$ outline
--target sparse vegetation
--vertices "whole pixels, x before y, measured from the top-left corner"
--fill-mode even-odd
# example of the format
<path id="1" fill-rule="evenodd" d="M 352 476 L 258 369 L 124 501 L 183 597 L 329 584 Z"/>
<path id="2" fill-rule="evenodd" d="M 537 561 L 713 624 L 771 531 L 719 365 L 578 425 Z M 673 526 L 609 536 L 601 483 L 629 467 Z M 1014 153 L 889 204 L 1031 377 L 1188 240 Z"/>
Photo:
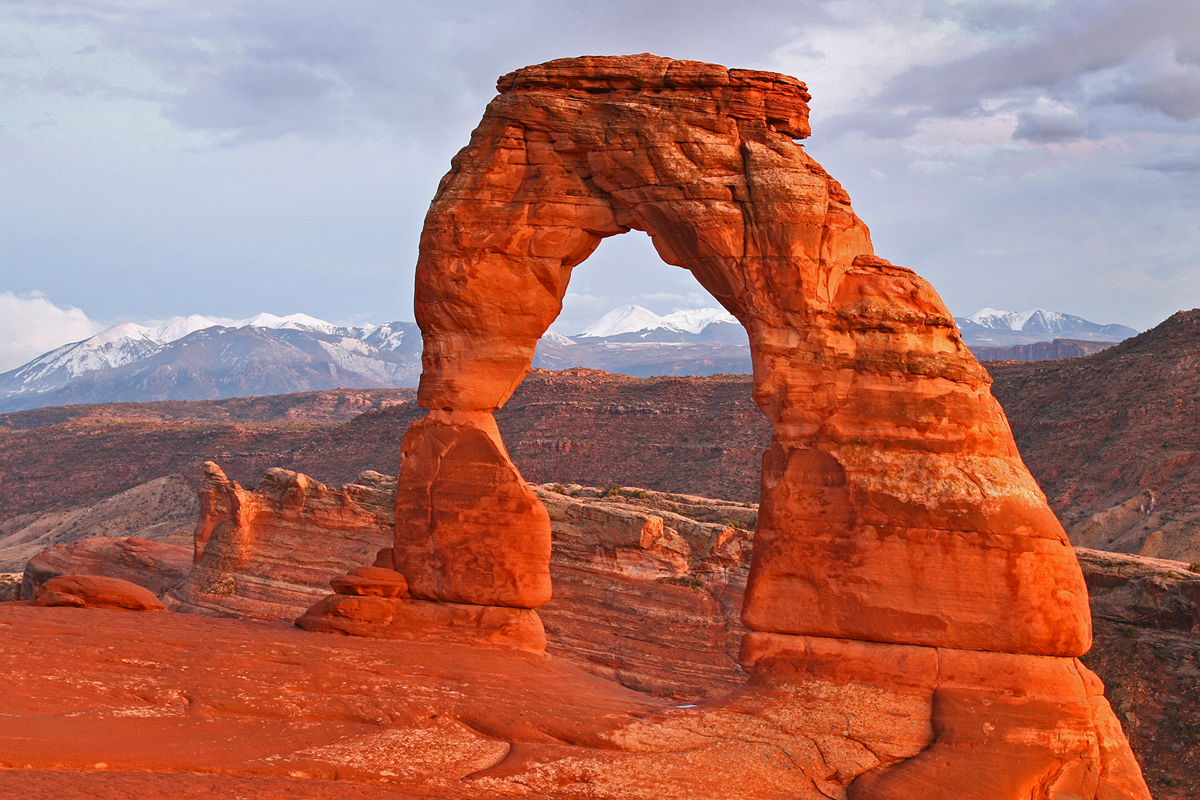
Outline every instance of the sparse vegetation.
<path id="1" fill-rule="evenodd" d="M 14 600 L 18 599 L 22 577 L 22 573 L 0 573 L 0 602 Z"/>
<path id="2" fill-rule="evenodd" d="M 203 593 L 222 596 L 230 596 L 236 593 L 236 585 L 234 579 L 228 576 L 222 576 L 198 587 L 199 591 Z"/>
<path id="3" fill-rule="evenodd" d="M 696 576 L 688 574 L 687 575 L 659 578 L 658 582 L 682 587 L 690 589 L 696 592 L 703 592 L 705 589 L 703 582 Z"/>

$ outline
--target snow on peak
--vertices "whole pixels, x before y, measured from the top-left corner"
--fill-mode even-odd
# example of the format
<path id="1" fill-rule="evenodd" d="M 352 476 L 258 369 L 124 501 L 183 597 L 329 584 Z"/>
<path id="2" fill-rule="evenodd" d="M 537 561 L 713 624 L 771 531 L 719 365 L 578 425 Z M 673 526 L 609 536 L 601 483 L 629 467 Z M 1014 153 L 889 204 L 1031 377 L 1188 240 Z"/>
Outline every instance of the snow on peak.
<path id="1" fill-rule="evenodd" d="M 255 327 L 277 329 L 317 330 L 324 333 L 334 333 L 338 326 L 302 313 L 297 313 L 281 317 L 264 312 L 235 324 L 231 327 Z"/>
<path id="2" fill-rule="evenodd" d="M 722 308 L 687 309 L 660 316 L 643 307 L 635 305 L 625 305 L 611 311 L 578 334 L 576 338 L 606 337 L 651 330 L 666 330 L 678 333 L 698 334 L 714 322 L 738 323 L 736 319 Z"/>
<path id="3" fill-rule="evenodd" d="M 674 312 L 661 318 L 666 324 L 696 335 L 709 325 L 718 322 L 738 324 L 738 320 L 722 308 L 701 308 Z"/>
<path id="4" fill-rule="evenodd" d="M 103 347 L 130 340 L 135 341 L 142 340 L 153 343 L 152 333 L 153 329 L 130 322 L 122 322 L 111 326 L 85 341 L 96 347 Z"/>
<path id="5" fill-rule="evenodd" d="M 572 345 L 576 344 L 572 339 L 561 333 L 552 329 L 548 329 L 542 336 L 541 339 L 548 342 L 560 345 Z"/>
<path id="6" fill-rule="evenodd" d="M 1013 312 L 988 308 L 984 308 L 966 317 L 967 321 L 996 330 L 1024 331 L 1028 325 L 1031 329 L 1048 332 L 1055 332 L 1063 330 L 1067 322 L 1077 319 L 1061 313 L 1040 309 L 1018 312 Z"/>
<path id="7" fill-rule="evenodd" d="M 211 327 L 218 323 L 200 315 L 194 314 L 186 317 L 175 317 L 170 319 L 153 329 L 148 331 L 148 337 L 159 344 L 166 344 L 184 337 L 196 331 Z"/>
<path id="8" fill-rule="evenodd" d="M 635 305 L 625 305 L 612 310 L 577 335 L 579 338 L 605 337 L 654 329 L 665 328 L 675 329 L 656 314 L 643 307 Z"/>

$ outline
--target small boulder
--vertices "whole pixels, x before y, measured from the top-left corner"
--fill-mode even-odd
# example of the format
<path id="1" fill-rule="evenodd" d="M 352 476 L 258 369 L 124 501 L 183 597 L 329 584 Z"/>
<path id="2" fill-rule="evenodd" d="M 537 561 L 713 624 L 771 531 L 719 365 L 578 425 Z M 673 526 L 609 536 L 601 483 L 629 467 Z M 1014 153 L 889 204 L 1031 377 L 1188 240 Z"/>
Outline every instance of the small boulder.
<path id="1" fill-rule="evenodd" d="M 46 607 L 86 607 L 86 602 L 81 598 L 74 595 L 56 591 L 45 591 L 36 599 L 36 605 Z"/>
<path id="2" fill-rule="evenodd" d="M 335 577 L 329 583 L 338 595 L 359 596 L 371 596 L 389 598 L 403 598 L 408 596 L 408 588 L 405 576 L 394 570 L 372 566 L 351 569 L 347 574 Z"/>
<path id="3" fill-rule="evenodd" d="M 165 610 L 163 603 L 149 590 L 125 580 L 93 575 L 63 575 L 49 579 L 38 589 L 36 600 L 39 605 L 121 609 L 139 611 L 158 611 Z"/>

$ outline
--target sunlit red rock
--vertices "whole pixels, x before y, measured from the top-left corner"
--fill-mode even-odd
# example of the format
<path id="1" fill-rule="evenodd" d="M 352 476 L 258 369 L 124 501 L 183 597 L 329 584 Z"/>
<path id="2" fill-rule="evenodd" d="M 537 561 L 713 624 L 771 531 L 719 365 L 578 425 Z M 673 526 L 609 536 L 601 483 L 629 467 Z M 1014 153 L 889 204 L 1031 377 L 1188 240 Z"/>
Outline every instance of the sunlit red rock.
<path id="1" fill-rule="evenodd" d="M 20 596 L 29 600 L 47 580 L 59 575 L 97 575 L 122 579 L 143 587 L 158 595 L 182 581 L 190 572 L 192 564 L 192 548 L 147 540 L 137 537 L 94 537 L 67 544 L 55 546 L 36 555 L 25 566 Z"/>
<path id="2" fill-rule="evenodd" d="M 431 415 L 410 430 L 399 495 L 395 564 L 419 594 L 492 603 L 544 578 L 539 554 L 549 537 L 535 511 L 507 502 L 484 537 L 480 518 L 497 502 L 489 487 L 520 483 L 490 420 L 528 371 L 537 341 L 560 312 L 572 269 L 606 237 L 636 229 L 648 232 L 664 261 L 687 270 L 748 329 L 754 361 L 754 398 L 774 427 L 762 472 L 762 503 L 742 619 L 757 637 L 782 636 L 778 657 L 761 662 L 752 636 L 745 651 L 759 674 L 812 668 L 811 638 L 823 650 L 852 653 L 864 643 L 932 655 L 932 674 L 915 654 L 900 684 L 928 681 L 929 740 L 896 762 L 875 763 L 850 791 L 858 798 L 919 796 L 936 785 L 949 796 L 1018 797 L 1042 790 L 1059 795 L 1146 797 L 1140 775 L 1111 777 L 1129 748 L 1119 739 L 1102 751 L 1095 742 L 1112 727 L 1093 713 L 1077 660 L 1092 643 L 1083 577 L 1061 527 L 1017 453 L 1006 418 L 988 390 L 990 379 L 970 354 L 937 293 L 915 273 L 874 255 L 867 227 L 855 216 L 845 191 L 793 140 L 807 136 L 807 90 L 791 77 L 646 56 L 564 59 L 505 75 L 469 145 L 457 155 L 427 214 L 417 269 L 416 311 L 425 344 L 419 402 Z M 487 466 L 478 492 L 457 476 L 437 486 L 438 461 L 463 435 L 468 424 L 489 454 L 459 461 Z M 897 686 L 885 669 L 858 677 L 886 691 Z M 415 586 L 469 586 L 470 595 L 448 596 Z M 440 529 L 426 521 L 450 507 Z"/>
<path id="3" fill-rule="evenodd" d="M 392 520 L 392 493 L 378 494 L 370 485 L 384 476 L 368 473 L 341 489 L 328 487 L 302 474 L 279 469 L 267 470 L 257 486 L 249 490 L 228 479 L 216 464 L 208 461 L 200 494 L 201 516 L 195 532 L 195 564 L 187 579 L 167 594 L 166 601 L 171 608 L 204 613 L 229 614 L 261 619 L 295 619 L 297 608 L 306 608 L 328 592 L 329 581 L 349 567 L 370 565 Z"/>
<path id="4" fill-rule="evenodd" d="M 1091 644 L 1087 599 L 1076 557 L 1016 451 L 1006 420 L 938 295 L 913 272 L 878 258 L 843 189 L 793 140 L 807 135 L 807 91 L 794 78 L 645 56 L 555 61 L 511 73 L 439 189 L 425 223 L 417 272 L 416 309 L 425 344 L 420 403 L 431 412 L 406 434 L 391 558 L 357 560 L 405 578 L 348 574 L 302 618 L 304 627 L 401 641 L 300 646 L 368 653 L 387 643 L 390 661 L 370 661 L 370 674 L 424 651 L 411 676 L 372 696 L 371 717 L 410 742 L 437 719 L 433 747 L 444 753 L 456 722 L 464 747 L 486 753 L 454 784 L 402 784 L 460 795 L 634 798 L 922 798 L 1147 800 L 1149 795 L 1107 703 L 1077 659 Z M 535 610 L 550 598 L 551 527 L 548 514 L 511 464 L 492 419 L 528 370 L 536 341 L 559 313 L 571 270 L 605 237 L 635 229 L 649 233 L 664 261 L 687 269 L 748 329 L 754 359 L 754 398 L 774 427 L 762 474 L 762 499 L 744 605 L 743 664 L 754 673 L 742 688 L 703 703 L 640 703 L 562 670 L 549 657 L 478 647 L 494 643 L 534 651 Z M 212 469 L 197 542 L 197 573 L 214 590 L 246 566 L 261 538 L 282 542 L 289 526 L 367 531 L 373 524 L 346 494 L 280 470 L 250 494 Z M 705 551 L 661 521 L 642 520 L 625 563 L 677 573 Z M 371 780 L 396 774 L 367 764 L 378 743 L 358 739 L 344 747 L 262 755 L 260 770 L 279 770 L 297 756 L 357 769 Z M 360 720 L 365 706 L 344 699 L 348 686 L 374 682 L 346 670 L 336 679 L 302 686 L 324 720 Z M 265 713 L 249 692 L 237 694 L 238 707 Z"/>
<path id="5" fill-rule="evenodd" d="M 527 68 L 504 77 L 469 146 L 457 155 L 427 214 L 417 271 L 416 312 L 426 342 L 419 403 L 432 411 L 423 436 L 457 414 L 479 419 L 502 406 L 528 369 L 536 341 L 559 313 L 571 272 L 605 237 L 636 229 L 649 233 L 664 261 L 688 269 L 748 330 L 755 361 L 754 397 L 775 427 L 762 478 L 763 511 L 744 616 L 749 627 L 764 631 L 1061 656 L 1085 653 L 1090 640 L 1085 588 L 1061 529 L 1020 460 L 1003 414 L 988 392 L 989 379 L 963 344 L 951 316 L 932 288 L 916 274 L 874 255 L 867 227 L 854 215 L 845 192 L 793 139 L 807 136 L 807 91 L 794 78 L 646 56 L 568 59 Z M 484 540 L 469 536 L 470 525 L 447 524 L 452 540 L 472 539 L 471 551 L 442 554 L 445 574 L 480 573 L 506 538 L 530 542 L 516 516 Z M 422 548 L 401 525 L 397 551 Z M 441 551 L 438 537 L 425 537 L 424 552 Z"/>
<path id="6" fill-rule="evenodd" d="M 35 593 L 35 603 L 40 606 L 62 606 L 103 609 L 116 609 L 136 611 L 164 611 L 164 606 L 157 596 L 145 588 L 121 579 L 94 575 L 61 575 L 49 579 L 40 585 Z"/>

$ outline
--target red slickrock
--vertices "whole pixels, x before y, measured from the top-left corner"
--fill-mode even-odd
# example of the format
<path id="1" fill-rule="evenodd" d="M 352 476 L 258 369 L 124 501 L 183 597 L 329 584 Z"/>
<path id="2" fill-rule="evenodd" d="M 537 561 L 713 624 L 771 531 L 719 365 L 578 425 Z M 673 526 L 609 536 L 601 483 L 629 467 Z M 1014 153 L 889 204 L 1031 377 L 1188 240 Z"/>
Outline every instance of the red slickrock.
<path id="1" fill-rule="evenodd" d="M 335 593 L 319 601 L 296 620 L 296 625 L 304 630 L 391 639 L 422 640 L 432 637 L 444 642 L 474 645 L 491 645 L 540 653 L 545 652 L 547 643 L 545 632 L 539 617 L 533 610 L 498 606 L 426 601 L 404 598 Z"/>
<path id="2" fill-rule="evenodd" d="M 408 597 L 407 582 L 403 575 L 393 570 L 372 566 L 351 569 L 346 575 L 339 575 L 329 582 L 337 594 L 389 598 Z"/>
<path id="3" fill-rule="evenodd" d="M 549 569 L 550 527 L 549 517 L 508 458 L 491 414 L 444 414 L 436 412 L 410 425 L 405 435 L 396 505 L 395 568 L 405 575 L 414 598 L 531 609 L 545 603 L 551 596 Z"/>
<path id="4" fill-rule="evenodd" d="M 33 598 L 39 587 L 51 578 L 60 575 L 98 575 L 122 579 L 143 587 L 158 595 L 182 581 L 190 572 L 192 565 L 192 548 L 147 540 L 136 537 L 95 537 L 67 544 L 55 546 L 38 554 L 27 562 L 22 580 L 21 597 L 27 599 Z"/>
<path id="5" fill-rule="evenodd" d="M 69 606 L 147 611 L 162 611 L 165 605 L 148 589 L 121 579 L 94 575 L 61 575 L 49 579 L 39 587 L 35 594 L 36 604 L 42 606 Z"/>

